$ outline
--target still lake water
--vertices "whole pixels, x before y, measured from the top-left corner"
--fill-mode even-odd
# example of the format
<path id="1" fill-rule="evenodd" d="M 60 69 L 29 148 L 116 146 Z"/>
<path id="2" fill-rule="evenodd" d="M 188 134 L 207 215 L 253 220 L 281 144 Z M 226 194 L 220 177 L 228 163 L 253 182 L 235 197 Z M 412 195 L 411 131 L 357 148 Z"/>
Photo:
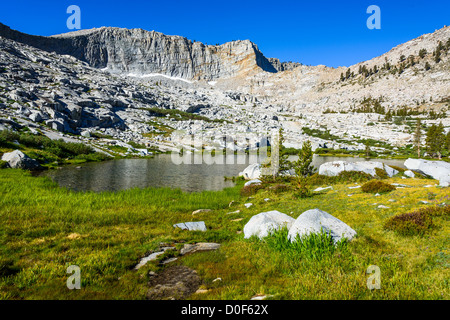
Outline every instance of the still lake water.
<path id="1" fill-rule="evenodd" d="M 208 190 L 220 190 L 224 188 L 234 186 L 233 181 L 224 181 L 224 176 L 236 176 L 249 165 L 249 157 L 245 155 L 235 155 L 227 158 L 226 164 L 175 164 L 172 160 L 170 154 L 160 154 L 151 159 L 124 159 L 82 164 L 78 170 L 79 165 L 64 166 L 61 170 L 47 170 L 39 175 L 47 176 L 60 185 L 76 191 L 116 191 L 133 188 L 158 187 L 164 187 L 179 188 L 188 192 Z M 326 157 L 314 156 L 313 164 L 317 169 L 322 163 L 341 160 L 346 161 L 368 161 L 363 158 L 339 157 Z M 405 160 L 395 160 L 373 159 L 377 161 L 402 167 Z M 295 160 L 297 156 L 290 156 L 289 160 Z"/>

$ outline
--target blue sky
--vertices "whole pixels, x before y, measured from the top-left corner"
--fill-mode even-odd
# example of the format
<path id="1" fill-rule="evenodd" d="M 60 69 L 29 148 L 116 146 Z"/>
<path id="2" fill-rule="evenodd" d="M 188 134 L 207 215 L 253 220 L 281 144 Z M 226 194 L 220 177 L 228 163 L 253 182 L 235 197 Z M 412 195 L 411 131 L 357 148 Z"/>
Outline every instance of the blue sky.
<path id="1" fill-rule="evenodd" d="M 295 61 L 310 65 L 324 64 L 332 67 L 347 66 L 379 56 L 397 45 L 450 24 L 450 1 L 446 0 L 429 1 L 403 0 L 390 1 L 378 0 L 328 1 L 324 0 L 270 1 L 262 1 L 229 0 L 225 1 L 143 0 L 114 1 L 110 0 L 74 0 L 8 1 L 2 0 L 0 4 L 0 22 L 22 32 L 38 35 L 49 35 L 68 32 L 66 21 L 69 16 L 66 12 L 68 5 L 78 5 L 81 9 L 81 29 L 87 29 L 95 27 L 108 26 L 154 30 L 171 35 L 179 35 L 209 44 L 220 44 L 233 40 L 248 39 L 256 43 L 266 57 L 275 57 L 283 61 Z M 365 12 L 370 5 L 378 5 L 381 10 L 381 30 L 369 30 L 365 24 L 370 15 Z"/>

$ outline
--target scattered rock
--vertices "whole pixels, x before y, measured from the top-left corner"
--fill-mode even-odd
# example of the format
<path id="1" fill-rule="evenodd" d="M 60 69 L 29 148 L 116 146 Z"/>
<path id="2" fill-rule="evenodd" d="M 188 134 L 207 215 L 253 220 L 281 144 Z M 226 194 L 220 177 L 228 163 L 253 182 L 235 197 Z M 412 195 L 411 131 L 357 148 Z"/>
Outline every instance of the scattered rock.
<path id="1" fill-rule="evenodd" d="M 285 226 L 289 229 L 292 225 L 294 223 L 295 219 L 285 214 L 278 211 L 270 211 L 266 212 L 263 212 L 253 216 L 247 223 L 244 227 L 244 238 L 249 238 L 254 235 L 260 238 L 260 239 L 266 237 L 270 232 L 281 228 Z"/>
<path id="2" fill-rule="evenodd" d="M 240 210 L 237 210 L 232 212 L 226 213 L 229 214 L 235 214 L 240 213 Z"/>
<path id="3" fill-rule="evenodd" d="M 15 150 L 11 152 L 3 154 L 3 155 L 1 159 L 3 161 L 9 162 L 8 163 L 11 168 L 15 168 L 29 170 L 41 170 L 43 169 L 37 161 L 29 157 L 21 151 L 19 150 Z"/>
<path id="4" fill-rule="evenodd" d="M 262 181 L 258 179 L 253 179 L 255 180 L 251 180 L 245 183 L 244 186 L 244 187 L 252 185 L 258 185 L 262 183 Z"/>
<path id="5" fill-rule="evenodd" d="M 247 203 L 243 205 L 247 208 L 249 208 L 254 204 L 251 203 Z"/>
<path id="6" fill-rule="evenodd" d="M 383 209 L 389 209 L 390 207 L 382 205 L 380 205 L 376 208 Z"/>
<path id="7" fill-rule="evenodd" d="M 185 244 L 181 250 L 180 249 L 180 254 L 183 255 L 201 251 L 208 251 L 215 250 L 219 249 L 221 245 L 217 243 L 206 243 L 200 242 L 202 243 L 189 244 Z"/>
<path id="8" fill-rule="evenodd" d="M 77 233 L 72 233 L 66 237 L 71 240 L 77 239 L 81 237 L 81 235 Z"/>
<path id="9" fill-rule="evenodd" d="M 288 238 L 289 236 L 290 241 L 295 241 L 297 235 L 301 237 L 311 233 L 320 233 L 322 228 L 326 233 L 331 235 L 335 243 L 345 237 L 350 240 L 356 235 L 356 231 L 340 220 L 329 214 L 328 213 L 318 209 L 312 209 L 301 214 L 295 221 L 289 231 Z"/>
<path id="10" fill-rule="evenodd" d="M 195 215 L 201 213 L 205 213 L 213 211 L 210 209 L 199 209 L 197 210 L 192 212 L 192 215 Z"/>
<path id="11" fill-rule="evenodd" d="M 162 261 L 161 262 L 162 265 L 168 264 L 177 260 L 179 259 L 176 257 L 172 257 L 167 259 L 166 259 Z"/>
<path id="12" fill-rule="evenodd" d="M 141 259 L 139 263 L 135 266 L 134 270 L 138 270 L 139 269 L 148 263 L 148 262 L 157 260 L 158 256 L 162 255 L 165 251 L 170 250 L 175 250 L 175 248 L 173 247 L 165 247 L 161 248 L 161 251 L 155 252 Z"/>
<path id="13" fill-rule="evenodd" d="M 253 296 L 250 300 L 265 300 L 265 299 L 273 297 L 273 295 L 266 295 L 261 294 Z"/>
<path id="14" fill-rule="evenodd" d="M 333 190 L 333 187 L 331 186 L 327 186 L 329 187 L 321 187 L 317 188 L 314 190 L 312 191 L 317 192 L 318 192 L 330 189 Z"/>
<path id="15" fill-rule="evenodd" d="M 406 170 L 405 172 L 404 170 L 404 175 L 410 178 L 414 178 L 415 176 L 414 172 L 410 170 Z"/>
<path id="16" fill-rule="evenodd" d="M 243 172 L 239 173 L 239 176 L 243 176 L 245 180 L 252 180 L 259 179 L 261 175 L 261 168 L 260 164 L 257 163 L 249 165 L 247 168 L 245 168 Z"/>
<path id="17" fill-rule="evenodd" d="M 206 231 L 207 229 L 204 221 L 200 221 L 198 222 L 188 222 L 180 223 L 173 225 L 175 228 L 179 228 L 183 230 L 196 231 Z"/>

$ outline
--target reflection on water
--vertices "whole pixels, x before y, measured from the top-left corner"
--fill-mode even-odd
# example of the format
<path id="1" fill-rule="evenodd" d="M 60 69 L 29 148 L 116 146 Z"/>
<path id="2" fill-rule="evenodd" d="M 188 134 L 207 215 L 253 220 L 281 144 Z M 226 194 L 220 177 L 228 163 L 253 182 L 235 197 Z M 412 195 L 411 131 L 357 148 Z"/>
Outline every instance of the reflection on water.
<path id="1" fill-rule="evenodd" d="M 220 190 L 234 185 L 233 181 L 225 181 L 224 176 L 236 176 L 249 165 L 249 157 L 244 155 L 228 156 L 225 164 L 174 164 L 169 154 L 157 155 L 152 159 L 125 159 L 83 164 L 79 170 L 76 165 L 67 166 L 60 170 L 49 170 L 41 174 L 49 177 L 60 185 L 78 191 L 85 191 L 90 190 L 98 192 L 105 191 L 115 191 L 133 188 L 158 187 L 166 187 L 179 188 L 185 191 Z M 321 157 L 315 156 L 313 164 L 318 168 L 322 163 L 336 160 L 355 161 L 367 161 L 361 158 Z M 394 165 L 403 166 L 403 160 L 375 160 Z M 295 160 L 296 156 L 291 156 L 288 160 Z"/>

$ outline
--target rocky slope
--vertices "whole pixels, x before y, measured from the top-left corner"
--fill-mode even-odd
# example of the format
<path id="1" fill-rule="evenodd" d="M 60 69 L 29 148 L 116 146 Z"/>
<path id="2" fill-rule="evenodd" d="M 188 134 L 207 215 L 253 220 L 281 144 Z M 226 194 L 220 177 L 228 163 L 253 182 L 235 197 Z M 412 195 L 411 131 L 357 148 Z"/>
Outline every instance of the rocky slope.
<path id="1" fill-rule="evenodd" d="M 220 78 L 228 78 L 263 70 L 269 72 L 277 71 L 271 63 L 264 57 L 255 44 L 248 40 L 230 42 L 215 46 L 192 41 L 180 36 L 169 36 L 158 32 L 139 29 L 126 29 L 106 27 L 89 30 L 77 31 L 51 37 L 41 37 L 26 35 L 0 24 L 0 35 L 19 42 L 50 52 L 69 55 L 86 62 L 91 66 L 97 68 L 106 68 L 113 72 L 140 75 L 159 73 L 169 76 L 187 79 L 206 80 L 214 80 Z"/>

